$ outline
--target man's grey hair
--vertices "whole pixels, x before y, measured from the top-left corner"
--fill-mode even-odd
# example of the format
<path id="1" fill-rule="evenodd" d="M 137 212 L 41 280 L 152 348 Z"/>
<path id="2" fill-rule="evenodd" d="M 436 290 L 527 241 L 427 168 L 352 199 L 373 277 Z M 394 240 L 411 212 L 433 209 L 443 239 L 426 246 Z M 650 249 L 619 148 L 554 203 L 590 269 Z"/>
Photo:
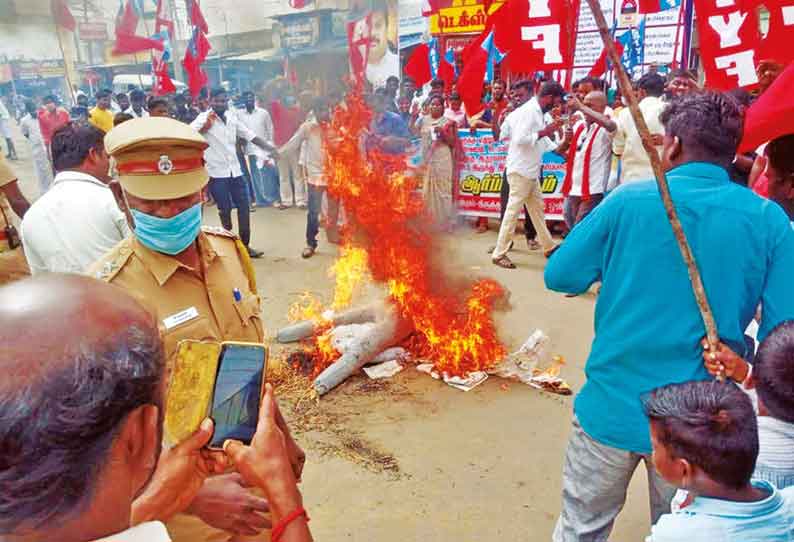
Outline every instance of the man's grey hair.
<path id="1" fill-rule="evenodd" d="M 36 530 L 48 523 L 61 522 L 81 512 L 92 498 L 98 478 L 106 463 L 111 445 L 127 416 L 138 407 L 148 404 L 161 405 L 160 389 L 165 365 L 162 344 L 156 326 L 133 325 L 100 341 L 82 342 L 76 347 L 61 354 L 65 358 L 49 364 L 58 369 L 47 371 L 45 367 L 23 387 L 0 391 L 0 535 L 11 534 L 21 528 Z"/>

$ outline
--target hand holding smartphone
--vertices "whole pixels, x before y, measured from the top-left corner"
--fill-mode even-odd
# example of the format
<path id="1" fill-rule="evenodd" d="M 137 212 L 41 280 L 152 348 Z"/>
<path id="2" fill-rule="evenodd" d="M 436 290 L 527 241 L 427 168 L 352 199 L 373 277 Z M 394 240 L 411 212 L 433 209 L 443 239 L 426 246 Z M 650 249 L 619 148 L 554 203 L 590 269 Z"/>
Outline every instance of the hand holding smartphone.
<path id="1" fill-rule="evenodd" d="M 213 419 L 215 426 L 209 448 L 220 449 L 225 439 L 233 438 L 249 444 L 256 429 L 259 408 L 266 372 L 267 349 L 264 344 L 257 343 L 181 341 L 178 346 L 166 401 L 165 416 L 165 438 L 167 445 L 176 445 L 195 432 L 203 420 L 208 417 Z"/>

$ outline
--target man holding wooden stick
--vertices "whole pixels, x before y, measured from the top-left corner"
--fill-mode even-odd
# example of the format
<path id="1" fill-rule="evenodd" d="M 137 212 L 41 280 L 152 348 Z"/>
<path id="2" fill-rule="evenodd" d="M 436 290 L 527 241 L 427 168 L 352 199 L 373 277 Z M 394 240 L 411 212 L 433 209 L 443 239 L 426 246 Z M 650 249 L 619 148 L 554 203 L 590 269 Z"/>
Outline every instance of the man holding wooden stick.
<path id="1" fill-rule="evenodd" d="M 648 473 L 652 523 L 668 510 L 674 489 L 657 475 L 652 464 L 648 425 L 640 403 L 641 396 L 652 389 L 672 383 L 711 378 L 702 363 L 700 341 L 706 332 L 690 279 L 692 275 L 680 252 L 655 183 L 648 181 L 621 186 L 572 231 L 547 264 L 544 280 L 551 290 L 577 294 L 585 292 L 597 280 L 603 281 L 595 312 L 595 337 L 586 367 L 587 381 L 575 401 L 573 426 L 564 463 L 562 509 L 554 534 L 555 542 L 606 541 L 625 500 L 627 486 L 639 462 L 644 460 Z M 788 276 L 794 267 L 794 233 L 784 212 L 775 204 L 760 198 L 730 181 L 726 169 L 732 162 L 742 131 L 742 117 L 737 105 L 725 95 L 709 92 L 687 96 L 666 108 L 660 119 L 665 129 L 662 164 L 669 180 L 669 191 L 680 219 L 674 222 L 688 237 L 689 264 L 697 260 L 699 292 L 709 292 L 720 341 L 744 352 L 743 332 L 760 302 L 764 307 L 759 339 L 781 321 L 794 318 L 794 293 Z"/>

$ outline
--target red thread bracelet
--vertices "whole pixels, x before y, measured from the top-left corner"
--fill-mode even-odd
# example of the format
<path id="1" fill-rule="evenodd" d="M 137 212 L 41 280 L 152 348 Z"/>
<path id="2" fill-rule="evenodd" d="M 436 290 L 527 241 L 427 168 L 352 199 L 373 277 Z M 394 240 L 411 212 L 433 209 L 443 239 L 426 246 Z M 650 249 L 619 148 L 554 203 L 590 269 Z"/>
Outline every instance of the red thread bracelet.
<path id="1" fill-rule="evenodd" d="M 286 529 L 294 520 L 304 515 L 307 523 L 311 520 L 310 519 L 306 511 L 302 506 L 281 519 L 272 529 L 271 534 L 271 542 L 278 542 Z"/>

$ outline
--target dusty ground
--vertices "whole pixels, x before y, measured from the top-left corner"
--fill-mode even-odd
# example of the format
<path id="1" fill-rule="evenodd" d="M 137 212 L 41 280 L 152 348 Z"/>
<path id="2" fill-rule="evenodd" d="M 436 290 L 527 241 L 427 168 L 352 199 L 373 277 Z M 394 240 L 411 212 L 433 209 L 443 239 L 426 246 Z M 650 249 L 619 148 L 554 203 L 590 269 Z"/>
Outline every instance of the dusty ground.
<path id="1" fill-rule="evenodd" d="M 309 455 L 302 487 L 316 540 L 326 542 L 357 541 L 403 542 L 410 541 L 549 541 L 559 509 L 561 472 L 573 399 L 543 393 L 517 383 L 503 387 L 504 381 L 493 378 L 469 393 L 459 392 L 410 368 L 388 381 L 374 383 L 359 375 L 330 393 L 315 407 L 304 404 L 295 412 L 290 406 L 285 413 L 296 424 L 296 434 Z M 511 271 L 492 266 L 485 250 L 495 242 L 496 231 L 478 235 L 467 227 L 445 241 L 459 270 L 498 279 L 511 293 L 512 310 L 497 316 L 501 337 L 510 350 L 520 345 L 534 328 L 542 328 L 551 338 L 551 350 L 568 360 L 562 374 L 576 390 L 584 383 L 583 367 L 592 337 L 593 296 L 569 298 L 545 290 L 542 279 L 544 260 L 540 254 L 527 252 L 520 239 L 512 256 L 519 269 Z M 328 298 L 333 287 L 325 272 L 332 262 L 335 249 L 321 242 L 320 253 L 307 262 L 299 257 L 304 243 L 305 212 L 259 209 L 253 216 L 253 245 L 267 255 L 256 263 L 264 320 L 270 334 L 286 323 L 287 308 L 306 290 Z M 630 489 L 627 505 L 617 522 L 612 542 L 640 541 L 649 532 L 644 470 L 640 467 Z M 37 191 L 26 142 L 20 137 L 16 138 L 21 160 L 12 164 L 20 174 L 23 189 L 33 200 Z M 215 209 L 210 207 L 206 221 L 217 224 Z"/>

